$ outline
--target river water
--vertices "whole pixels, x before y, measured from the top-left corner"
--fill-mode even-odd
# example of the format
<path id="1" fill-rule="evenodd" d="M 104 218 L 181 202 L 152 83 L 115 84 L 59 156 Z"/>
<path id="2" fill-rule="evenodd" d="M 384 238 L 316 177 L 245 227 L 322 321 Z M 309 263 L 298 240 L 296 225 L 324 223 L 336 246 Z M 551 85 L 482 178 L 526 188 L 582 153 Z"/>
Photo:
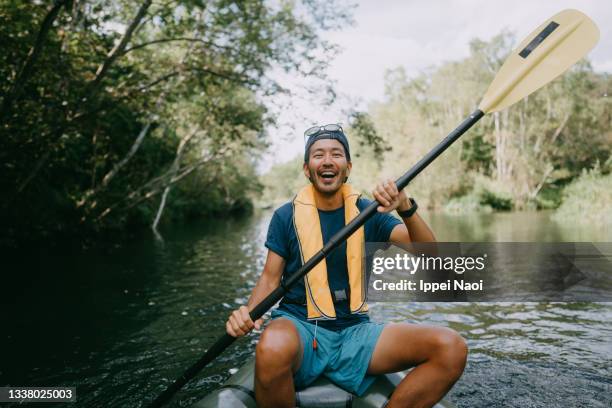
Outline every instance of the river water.
<path id="1" fill-rule="evenodd" d="M 271 213 L 267 212 L 243 219 L 194 223 L 165 230 L 163 244 L 147 235 L 125 242 L 83 249 L 78 245 L 59 245 L 60 249 L 17 252 L 4 256 L 0 342 L 0 386 L 77 386 L 77 407 L 136 407 L 148 402 L 202 355 L 223 331 L 228 312 L 245 303 L 263 265 L 265 250 L 263 244 Z M 524 407 L 612 407 L 612 303 L 408 303 L 378 303 L 370 306 L 373 321 L 404 321 L 447 326 L 459 331 L 469 342 L 470 354 L 466 372 L 447 397 L 459 407 L 519 406 Z M 439 241 L 612 241 L 611 229 L 552 222 L 546 212 L 455 216 L 432 214 L 426 216 Z M 258 332 L 237 342 L 176 395 L 170 406 L 188 406 L 219 384 L 253 354 Z"/>

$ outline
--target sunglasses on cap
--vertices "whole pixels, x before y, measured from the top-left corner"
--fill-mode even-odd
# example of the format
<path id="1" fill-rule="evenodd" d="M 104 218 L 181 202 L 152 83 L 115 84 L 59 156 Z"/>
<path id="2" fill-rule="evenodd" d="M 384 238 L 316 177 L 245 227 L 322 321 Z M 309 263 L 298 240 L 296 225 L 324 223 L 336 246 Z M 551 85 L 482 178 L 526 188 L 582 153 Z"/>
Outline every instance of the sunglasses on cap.
<path id="1" fill-rule="evenodd" d="M 342 127 L 337 124 L 330 124 L 322 126 L 314 126 L 308 129 L 304 133 L 304 138 L 306 139 L 317 136 L 323 133 L 336 132 L 344 133 Z"/>

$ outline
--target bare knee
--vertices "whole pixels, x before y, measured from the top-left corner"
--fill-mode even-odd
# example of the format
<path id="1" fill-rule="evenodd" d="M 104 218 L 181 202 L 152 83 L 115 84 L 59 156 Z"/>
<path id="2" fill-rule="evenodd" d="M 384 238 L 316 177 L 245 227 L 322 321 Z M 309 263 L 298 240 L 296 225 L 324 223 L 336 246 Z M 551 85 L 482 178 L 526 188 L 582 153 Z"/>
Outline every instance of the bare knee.
<path id="1" fill-rule="evenodd" d="M 258 358 L 267 359 L 272 358 L 280 363 L 287 362 L 291 362 L 297 354 L 299 350 L 299 335 L 293 323 L 285 319 L 278 319 L 271 323 L 263 332 L 256 347 L 256 354 Z"/>
<path id="2" fill-rule="evenodd" d="M 435 349 L 434 358 L 438 364 L 443 365 L 447 373 L 455 379 L 458 379 L 462 374 L 466 364 L 468 352 L 468 348 L 465 339 L 454 330 L 444 328 L 435 336 Z"/>
<path id="3" fill-rule="evenodd" d="M 278 375 L 286 375 L 287 371 L 291 371 L 299 362 L 300 356 L 300 341 L 298 332 L 294 325 L 289 321 L 285 319 L 277 319 L 270 324 L 263 332 L 256 347 L 256 372 L 258 379 L 263 382 L 271 381 Z"/>

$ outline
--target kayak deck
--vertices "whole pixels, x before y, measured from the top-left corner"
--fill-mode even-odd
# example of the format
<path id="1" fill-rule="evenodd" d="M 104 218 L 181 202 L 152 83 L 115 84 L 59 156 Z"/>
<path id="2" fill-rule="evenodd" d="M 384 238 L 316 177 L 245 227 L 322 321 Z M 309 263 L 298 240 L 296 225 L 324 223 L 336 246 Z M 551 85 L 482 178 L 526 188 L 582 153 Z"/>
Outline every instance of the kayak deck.
<path id="1" fill-rule="evenodd" d="M 338 387 L 322 376 L 306 389 L 296 392 L 296 405 L 303 408 L 318 407 L 326 408 L 347 407 L 362 408 L 383 407 L 399 382 L 406 374 L 401 372 L 379 376 L 373 384 L 363 396 L 358 397 Z M 247 363 L 221 386 L 193 405 L 194 408 L 256 408 L 254 389 L 254 359 Z M 443 400 L 433 408 L 455 408 L 452 404 Z"/>

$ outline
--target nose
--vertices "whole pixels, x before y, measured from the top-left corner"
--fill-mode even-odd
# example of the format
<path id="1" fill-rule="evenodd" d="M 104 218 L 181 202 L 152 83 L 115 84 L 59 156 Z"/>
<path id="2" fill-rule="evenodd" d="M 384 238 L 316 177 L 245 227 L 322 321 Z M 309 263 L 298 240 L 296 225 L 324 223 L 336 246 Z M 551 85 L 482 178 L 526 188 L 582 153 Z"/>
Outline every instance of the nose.
<path id="1" fill-rule="evenodd" d="M 331 153 L 326 153 L 323 158 L 323 166 L 328 165 L 333 165 L 332 157 Z"/>

